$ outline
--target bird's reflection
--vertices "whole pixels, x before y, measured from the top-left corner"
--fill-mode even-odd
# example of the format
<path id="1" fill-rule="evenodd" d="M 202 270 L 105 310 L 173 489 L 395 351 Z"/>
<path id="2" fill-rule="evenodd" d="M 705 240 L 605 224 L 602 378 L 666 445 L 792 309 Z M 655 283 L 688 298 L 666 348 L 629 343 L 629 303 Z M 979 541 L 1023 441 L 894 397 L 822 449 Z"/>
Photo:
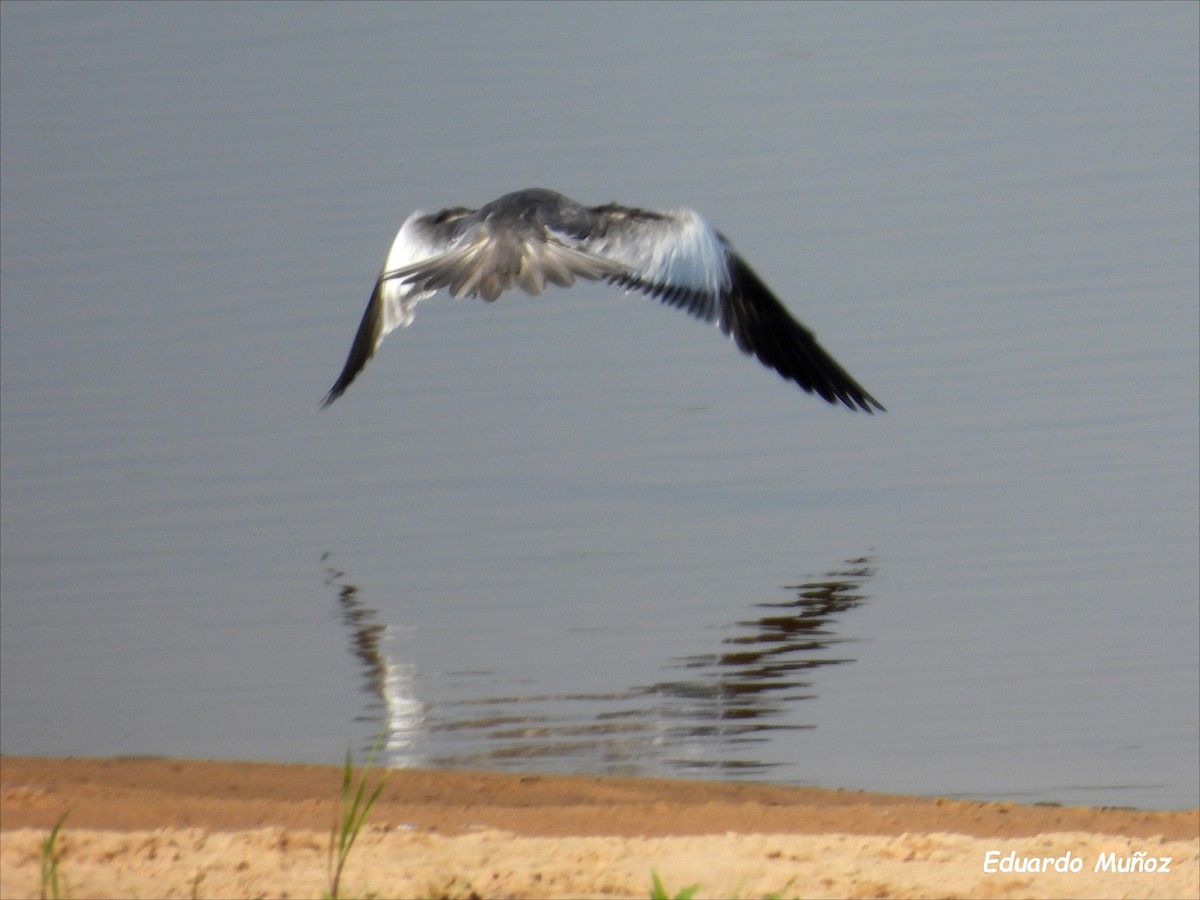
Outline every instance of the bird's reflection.
<path id="1" fill-rule="evenodd" d="M 405 630 L 380 622 L 378 612 L 363 602 L 358 589 L 327 563 L 326 584 L 336 590 L 341 620 L 349 633 L 351 650 L 362 668 L 364 689 L 371 698 L 359 717 L 385 733 L 386 760 L 393 766 L 425 765 L 634 774 L 654 774 L 719 772 L 722 777 L 755 776 L 777 765 L 768 749 L 774 734 L 817 726 L 804 718 L 802 701 L 815 697 L 818 671 L 854 661 L 846 652 L 850 639 L 839 632 L 841 617 L 865 601 L 864 585 L 875 574 L 870 557 L 855 558 L 818 579 L 785 588 L 787 598 L 753 604 L 751 616 L 729 624 L 713 651 L 663 661 L 667 677 L 655 683 L 590 694 L 553 694 L 513 691 L 498 696 L 493 672 L 456 672 L 447 697 L 418 697 L 416 665 L 401 660 Z"/>
<path id="2" fill-rule="evenodd" d="M 853 662 L 841 647 L 852 639 L 839 635 L 834 627 L 840 616 L 864 602 L 863 583 L 873 575 L 870 558 L 861 557 L 817 580 L 787 587 L 790 599 L 755 604 L 756 616 L 734 624 L 716 652 L 677 659 L 672 667 L 687 674 L 683 678 L 662 681 L 647 690 L 664 699 L 663 710 L 681 713 L 667 716 L 669 740 L 682 752 L 671 758 L 676 767 L 687 769 L 717 768 L 726 772 L 763 770 L 771 766 L 757 757 L 750 744 L 769 741 L 771 732 L 815 727 L 815 723 L 802 720 L 797 703 L 815 697 L 814 679 L 818 669 Z M 720 749 L 715 754 L 705 741 L 716 742 Z"/>
<path id="3" fill-rule="evenodd" d="M 375 736 L 383 734 L 382 748 L 389 759 L 414 763 L 416 743 L 424 727 L 425 707 L 416 697 L 414 688 L 415 664 L 401 660 L 396 653 L 389 655 L 388 644 L 403 633 L 399 626 L 389 626 L 378 622 L 378 611 L 362 602 L 357 585 L 343 581 L 345 573 L 328 565 L 329 554 L 325 553 L 321 560 L 326 563 L 325 585 L 336 588 L 341 619 L 349 635 L 351 650 L 362 668 L 364 689 L 370 698 L 358 720 L 376 724 Z"/>

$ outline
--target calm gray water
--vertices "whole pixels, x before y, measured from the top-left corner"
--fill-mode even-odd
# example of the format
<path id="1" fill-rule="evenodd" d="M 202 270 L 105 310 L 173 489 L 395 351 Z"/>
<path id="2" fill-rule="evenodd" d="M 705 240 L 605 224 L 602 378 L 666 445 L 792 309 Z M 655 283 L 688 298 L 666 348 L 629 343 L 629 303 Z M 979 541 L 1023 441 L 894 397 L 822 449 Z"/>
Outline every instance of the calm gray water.
<path id="1" fill-rule="evenodd" d="M 391 764 L 717 777 L 1033 801 L 1179 807 L 1200 804 L 1200 145 L 1197 4 L 999 5 L 85 5 L 2 4 L 0 751 L 16 754 L 135 754 L 332 762 L 385 730 Z M 738 353 L 715 331 L 648 300 L 595 285 L 495 303 L 427 301 L 338 404 L 321 412 L 394 231 L 411 209 L 478 204 L 526 186 L 550 186 L 584 202 L 696 207 L 724 232 L 828 348 L 890 411 L 873 417 L 825 406 Z"/>

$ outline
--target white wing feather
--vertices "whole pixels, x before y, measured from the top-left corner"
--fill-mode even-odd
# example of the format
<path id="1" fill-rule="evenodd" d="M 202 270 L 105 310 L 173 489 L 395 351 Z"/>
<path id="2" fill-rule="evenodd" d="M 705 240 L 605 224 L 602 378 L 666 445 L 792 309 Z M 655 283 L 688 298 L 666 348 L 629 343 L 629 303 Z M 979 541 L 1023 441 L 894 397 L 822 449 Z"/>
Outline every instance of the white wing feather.
<path id="1" fill-rule="evenodd" d="M 639 282 L 664 289 L 673 288 L 716 297 L 730 288 L 725 241 L 699 214 L 688 208 L 649 213 L 616 211 L 609 214 L 609 226 L 603 233 L 585 238 L 580 248 L 626 265 Z"/>
<path id="2" fill-rule="evenodd" d="M 388 253 L 382 272 L 388 272 L 410 266 L 438 255 L 446 250 L 448 245 L 435 239 L 429 230 L 422 227 L 422 220 L 427 214 L 422 211 L 416 211 L 407 218 L 399 230 Z M 380 301 L 383 305 L 381 326 L 375 342 L 376 350 L 386 336 L 398 327 L 411 325 L 415 306 L 421 301 L 434 295 L 435 291 L 422 291 L 397 279 L 389 279 L 380 284 Z"/>

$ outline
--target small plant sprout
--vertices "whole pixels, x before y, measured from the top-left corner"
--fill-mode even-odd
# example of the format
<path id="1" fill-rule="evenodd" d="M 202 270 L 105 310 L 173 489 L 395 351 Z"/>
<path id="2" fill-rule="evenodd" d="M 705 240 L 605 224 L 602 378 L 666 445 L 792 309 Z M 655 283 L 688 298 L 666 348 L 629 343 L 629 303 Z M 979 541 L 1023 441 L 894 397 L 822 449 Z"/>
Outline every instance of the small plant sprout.
<path id="1" fill-rule="evenodd" d="M 70 810 L 66 810 L 57 821 L 41 845 L 40 874 L 40 900 L 58 900 L 65 895 L 65 878 L 60 877 L 59 866 L 61 859 L 61 850 L 57 845 L 58 836 Z"/>
<path id="2" fill-rule="evenodd" d="M 352 755 L 348 747 L 343 772 L 340 813 L 332 825 L 328 864 L 330 883 L 328 897 L 334 900 L 340 897 L 341 878 L 351 850 L 359 835 L 369 813 L 381 794 L 387 779 L 386 772 L 368 794 L 367 789 L 368 778 L 385 735 L 381 733 L 371 748 L 357 785 L 354 785 Z"/>
<path id="3" fill-rule="evenodd" d="M 652 870 L 652 889 L 650 895 L 651 900 L 691 900 L 699 889 L 700 884 L 692 884 L 681 889 L 674 895 L 670 895 L 667 891 L 659 877 L 657 872 Z"/>

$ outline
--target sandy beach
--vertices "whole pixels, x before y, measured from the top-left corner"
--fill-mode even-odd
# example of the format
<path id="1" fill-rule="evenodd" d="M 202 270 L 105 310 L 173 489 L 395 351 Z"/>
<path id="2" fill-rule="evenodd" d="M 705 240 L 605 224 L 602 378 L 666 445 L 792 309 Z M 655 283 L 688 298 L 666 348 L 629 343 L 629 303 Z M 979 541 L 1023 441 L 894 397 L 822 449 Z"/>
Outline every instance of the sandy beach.
<path id="1" fill-rule="evenodd" d="M 647 897 L 656 871 L 670 895 L 698 883 L 697 897 L 1200 897 L 1200 810 L 1162 811 L 990 803 L 818 789 L 671 780 L 519 775 L 463 771 L 395 770 L 355 847 L 341 885 L 345 897 Z M 70 897 L 110 896 L 215 897 L 316 897 L 328 890 L 328 838 L 340 793 L 341 770 L 336 767 L 137 758 L 69 759 L 2 757 L 0 761 L 0 897 L 38 897 L 41 844 L 58 817 L 70 810 L 60 837 L 62 881 Z"/>

